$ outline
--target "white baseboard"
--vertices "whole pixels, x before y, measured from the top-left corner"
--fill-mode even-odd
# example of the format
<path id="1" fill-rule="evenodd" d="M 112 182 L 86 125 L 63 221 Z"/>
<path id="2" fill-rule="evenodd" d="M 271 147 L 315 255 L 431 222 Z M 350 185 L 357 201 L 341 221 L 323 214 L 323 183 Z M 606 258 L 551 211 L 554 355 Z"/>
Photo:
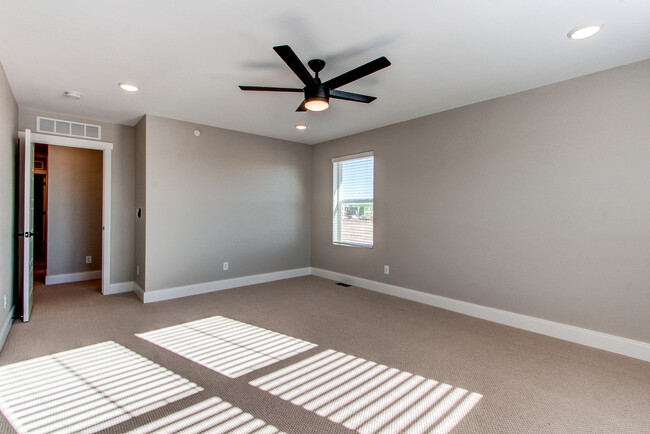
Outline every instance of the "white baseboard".
<path id="1" fill-rule="evenodd" d="M 133 291 L 134 282 L 130 281 L 126 282 L 114 283 L 110 284 L 109 288 L 103 290 L 103 295 L 109 295 L 129 292 Z"/>
<path id="2" fill-rule="evenodd" d="M 144 290 L 139 286 L 137 282 L 133 282 L 133 291 L 144 303 Z"/>
<path id="3" fill-rule="evenodd" d="M 49 275 L 45 277 L 45 284 L 48 285 L 68 283 L 88 280 L 101 279 L 102 270 L 95 270 L 93 271 L 81 272 L 75 273 L 55 275 Z"/>
<path id="4" fill-rule="evenodd" d="M 312 274 L 320 277 L 345 283 L 382 293 L 464 314 L 502 324 L 553 337 L 650 362 L 650 343 L 643 342 L 582 328 L 493 308 L 392 285 L 353 276 L 312 267 Z"/>
<path id="5" fill-rule="evenodd" d="M 9 312 L 2 325 L 2 329 L 0 331 L 0 351 L 3 347 L 5 342 L 8 335 L 13 322 L 14 310 L 15 307 L 12 307 Z"/>
<path id="6" fill-rule="evenodd" d="M 134 284 L 134 289 L 140 298 L 146 303 L 156 302 L 217 291 L 250 285 L 285 279 L 309 275 L 312 272 L 310 267 L 303 268 L 241 277 L 183 286 L 150 291 L 143 291 L 141 298 L 136 289 Z"/>

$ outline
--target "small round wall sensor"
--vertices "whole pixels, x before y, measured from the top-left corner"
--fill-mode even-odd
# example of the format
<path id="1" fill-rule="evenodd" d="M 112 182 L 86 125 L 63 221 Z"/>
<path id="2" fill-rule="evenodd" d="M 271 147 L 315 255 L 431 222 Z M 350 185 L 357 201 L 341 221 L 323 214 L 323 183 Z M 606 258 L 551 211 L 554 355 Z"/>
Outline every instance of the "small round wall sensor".
<path id="1" fill-rule="evenodd" d="M 83 95 L 78 92 L 72 91 L 67 91 L 63 93 L 69 99 L 74 100 L 78 100 L 82 99 Z"/>
<path id="2" fill-rule="evenodd" d="M 200 130 L 196 129 L 195 129 L 193 133 L 196 137 L 199 137 L 201 133 Z"/>

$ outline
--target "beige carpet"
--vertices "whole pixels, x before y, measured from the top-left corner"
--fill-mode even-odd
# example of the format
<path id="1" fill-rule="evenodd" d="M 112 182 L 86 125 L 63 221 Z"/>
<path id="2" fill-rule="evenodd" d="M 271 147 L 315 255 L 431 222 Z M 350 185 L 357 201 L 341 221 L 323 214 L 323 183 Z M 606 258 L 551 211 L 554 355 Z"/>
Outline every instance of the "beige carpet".
<path id="1" fill-rule="evenodd" d="M 145 305 L 133 293 L 101 296 L 98 281 L 35 287 L 35 305 L 30 323 L 15 322 L 0 356 L 0 366 L 100 343 L 112 341 L 201 387 L 202 391 L 107 428 L 104 432 L 124 432 L 148 424 L 160 426 L 162 417 L 194 407 L 208 410 L 212 402 L 224 401 L 242 416 L 259 418 L 260 422 L 290 433 L 326 433 L 353 432 L 342 425 L 249 384 L 255 380 L 310 358 L 326 350 L 332 350 L 483 395 L 481 399 L 458 424 L 453 432 L 464 433 L 510 432 L 537 433 L 599 432 L 606 433 L 650 433 L 650 363 L 644 362 L 353 287 L 345 288 L 321 278 L 309 276 Z M 318 345 L 314 348 L 236 378 L 230 378 L 137 337 L 135 333 L 143 333 L 215 316 L 221 316 Z M 0 432 L 13 432 L 6 418 L 0 417 Z"/>

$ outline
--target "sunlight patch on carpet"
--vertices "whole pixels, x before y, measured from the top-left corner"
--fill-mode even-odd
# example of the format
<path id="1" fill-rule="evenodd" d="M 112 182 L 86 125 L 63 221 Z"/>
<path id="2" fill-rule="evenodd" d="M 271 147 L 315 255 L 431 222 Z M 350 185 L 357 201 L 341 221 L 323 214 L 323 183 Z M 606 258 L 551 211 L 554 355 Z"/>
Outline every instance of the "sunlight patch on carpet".
<path id="1" fill-rule="evenodd" d="M 203 390 L 203 388 L 112 341 L 101 343 L 9 365 L 0 368 L 0 410 L 19 433 L 56 433 L 96 432 Z"/>
<path id="2" fill-rule="evenodd" d="M 278 333 L 220 316 L 208 318 L 135 335 L 141 338 L 183 357 L 231 378 L 235 378 L 316 347 L 317 345 Z"/>
<path id="3" fill-rule="evenodd" d="M 449 385 L 332 350 L 328 350 L 307 359 L 252 381 L 249 384 L 351 429 L 363 434 L 378 433 L 448 433 L 464 418 L 481 399 L 482 395 Z"/>
<path id="4" fill-rule="evenodd" d="M 184 434 L 195 434 L 207 432 L 214 433 L 253 434 L 280 434 L 281 431 L 248 413 L 217 397 L 213 397 L 187 408 L 159 419 L 155 421 L 128 432 L 127 434 L 172 434 L 180 432 Z"/>

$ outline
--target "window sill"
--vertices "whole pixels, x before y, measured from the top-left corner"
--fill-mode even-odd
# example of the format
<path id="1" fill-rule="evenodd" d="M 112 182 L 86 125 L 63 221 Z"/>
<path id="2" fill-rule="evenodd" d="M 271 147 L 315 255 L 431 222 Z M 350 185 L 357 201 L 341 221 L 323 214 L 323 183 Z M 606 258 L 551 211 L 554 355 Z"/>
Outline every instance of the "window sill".
<path id="1" fill-rule="evenodd" d="M 373 245 L 356 244 L 350 243 L 341 243 L 333 242 L 333 245 L 338 246 L 349 247 L 367 249 L 373 249 Z"/>

